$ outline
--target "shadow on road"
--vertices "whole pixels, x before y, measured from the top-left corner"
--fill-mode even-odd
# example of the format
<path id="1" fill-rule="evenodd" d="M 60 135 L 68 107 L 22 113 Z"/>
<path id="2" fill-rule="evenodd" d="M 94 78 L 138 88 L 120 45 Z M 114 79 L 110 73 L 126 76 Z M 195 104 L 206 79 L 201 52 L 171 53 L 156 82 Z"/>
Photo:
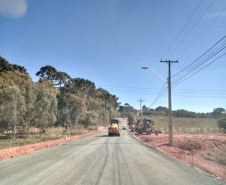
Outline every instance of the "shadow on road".
<path id="1" fill-rule="evenodd" d="M 102 135 L 100 136 L 94 136 L 97 137 L 110 137 L 107 135 Z"/>

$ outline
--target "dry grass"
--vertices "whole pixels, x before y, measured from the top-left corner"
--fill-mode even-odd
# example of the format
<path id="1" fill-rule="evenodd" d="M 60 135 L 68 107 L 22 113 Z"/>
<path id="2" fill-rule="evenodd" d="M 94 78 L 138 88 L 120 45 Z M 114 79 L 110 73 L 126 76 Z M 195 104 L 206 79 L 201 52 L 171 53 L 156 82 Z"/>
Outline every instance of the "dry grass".
<path id="1" fill-rule="evenodd" d="M 64 138 L 66 134 L 67 136 L 80 135 L 80 134 L 88 132 L 88 129 L 84 129 L 84 127 L 80 125 L 79 125 L 74 128 L 70 129 L 65 132 L 65 128 L 61 127 L 51 127 L 47 128 L 45 133 L 40 136 L 39 133 L 39 129 L 35 128 L 31 128 L 30 131 L 32 131 L 28 134 L 28 138 L 26 135 L 20 133 L 16 134 L 16 138 L 14 141 L 10 135 L 0 134 L 0 149 L 10 148 L 12 147 L 23 146 L 31 144 L 43 142 L 47 141 L 52 140 L 63 138 Z"/>
<path id="2" fill-rule="evenodd" d="M 40 138 L 38 134 L 33 134 L 35 135 L 29 135 L 26 139 L 24 136 L 18 135 L 17 136 L 17 137 L 14 141 L 12 138 L 8 138 L 4 136 L 6 135 L 0 135 L 0 149 L 10 148 L 12 147 L 23 146 L 36 143 L 44 142 L 50 140 L 58 139 L 62 137 L 58 136 L 51 136 L 43 134 Z"/>
<path id="3" fill-rule="evenodd" d="M 200 118 L 183 118 L 173 117 L 173 128 L 175 133 L 218 133 L 221 131 L 218 128 L 216 119 Z M 168 129 L 168 121 L 169 123 L 168 117 L 164 116 L 148 117 L 146 116 L 147 119 L 151 119 L 154 120 L 155 124 L 155 128 L 163 128 L 166 133 Z"/>

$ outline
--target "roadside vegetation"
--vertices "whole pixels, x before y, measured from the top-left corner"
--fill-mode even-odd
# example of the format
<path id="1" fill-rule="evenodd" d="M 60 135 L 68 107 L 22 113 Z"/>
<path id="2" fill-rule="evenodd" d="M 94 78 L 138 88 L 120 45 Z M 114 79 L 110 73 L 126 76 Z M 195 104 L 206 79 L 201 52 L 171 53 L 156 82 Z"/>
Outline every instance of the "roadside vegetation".
<path id="1" fill-rule="evenodd" d="M 173 111 L 173 131 L 176 133 L 225 133 L 226 127 L 226 112 L 224 108 L 216 108 L 212 111 L 214 112 L 206 113 L 198 113 L 181 109 L 179 110 Z M 154 109 L 147 111 L 147 110 L 148 109 L 143 107 L 143 108 L 146 112 L 144 110 L 143 115 L 148 119 L 151 119 L 155 121 L 155 127 L 158 128 L 163 128 L 166 133 L 168 130 L 168 108 L 164 107 L 157 107 L 154 111 Z"/>
<path id="2" fill-rule="evenodd" d="M 74 78 L 70 76 L 65 72 L 59 71 L 52 66 L 47 65 L 40 68 L 36 74 L 39 78 L 39 82 L 33 82 L 25 67 L 14 64 L 11 64 L 5 59 L 0 56 L 0 142 L 0 148 L 24 145 L 29 143 L 33 143 L 45 140 L 57 139 L 66 135 L 68 136 L 86 132 L 90 130 L 96 130 L 98 126 L 106 126 L 111 118 L 120 117 L 129 118 L 133 120 L 133 124 L 136 124 L 139 112 L 127 103 L 122 106 L 118 101 L 117 97 L 106 90 L 102 88 L 97 88 L 92 81 L 81 78 Z M 201 133 L 216 132 L 222 129 L 226 129 L 226 116 L 224 108 L 216 108 L 210 113 L 197 113 L 181 109 L 173 111 L 174 121 L 174 131 L 179 133 L 190 132 L 197 132 Z M 144 105 L 142 110 L 143 116 L 155 120 L 155 128 L 163 128 L 167 133 L 168 121 L 167 115 L 169 109 L 160 106 L 155 109 L 150 109 Z M 32 131 L 34 127 L 36 131 Z M 52 129 L 52 133 L 48 131 Z"/>
<path id="3" fill-rule="evenodd" d="M 0 135 L 0 150 L 2 149 L 14 147 L 23 146 L 31 144 L 39 143 L 47 141 L 54 140 L 71 136 L 83 134 L 89 132 L 89 129 L 85 129 L 82 125 L 78 125 L 78 126 L 71 129 L 66 132 L 68 133 L 65 133 L 65 128 L 60 126 L 54 127 L 50 127 L 46 128 L 45 133 L 40 136 L 39 132 L 41 131 L 38 128 L 34 127 L 29 128 L 29 134 L 27 137 L 19 128 L 21 127 L 18 127 L 16 135 L 16 139 L 12 139 L 14 138 L 9 135 L 6 135 L 2 133 Z"/>
<path id="4" fill-rule="evenodd" d="M 19 139 L 23 140 L 22 144 L 29 143 L 29 138 L 35 138 L 33 142 L 38 142 L 47 139 L 57 138 L 63 135 L 74 135 L 82 132 L 86 132 L 91 129 L 95 130 L 98 126 L 108 124 L 111 117 L 118 117 L 119 114 L 117 109 L 119 105 L 117 97 L 106 90 L 101 88 L 96 88 L 95 84 L 92 81 L 80 78 L 72 78 L 66 72 L 57 71 L 54 67 L 46 65 L 35 74 L 40 78 L 38 82 L 33 82 L 30 76 L 24 67 L 9 63 L 6 59 L 0 57 L 0 134 L 1 143 L 8 142 L 12 143 L 16 139 L 20 143 Z M 54 135 L 49 133 L 49 128 L 53 128 Z M 30 128 L 36 128 L 36 132 L 32 132 Z M 60 127 L 60 133 L 57 131 Z"/>
<path id="5" fill-rule="evenodd" d="M 201 118 L 182 118 L 174 117 L 173 120 L 173 132 L 176 133 L 220 133 L 221 131 L 221 129 L 219 128 L 217 123 L 217 119 Z M 147 119 L 151 119 L 154 121 L 156 130 L 157 129 L 159 128 L 163 128 L 166 133 L 168 132 L 168 119 L 170 119 L 166 116 L 159 116 L 149 117 L 148 115 Z"/>
<path id="6" fill-rule="evenodd" d="M 226 127 L 226 112 L 224 108 L 216 108 L 212 111 L 214 112 L 206 113 L 198 113 L 181 109 L 173 111 L 173 131 L 176 133 L 203 133 L 207 134 L 210 133 L 225 133 Z M 156 129 L 161 128 L 167 133 L 168 131 L 168 108 L 159 106 L 155 109 L 150 109 L 144 105 L 142 109 L 142 115 L 141 117 L 140 113 L 127 103 L 123 106 L 121 106 L 119 110 L 123 116 L 128 117 L 130 125 L 131 124 L 137 125 L 136 124 L 138 119 L 143 119 L 144 116 L 146 119 L 150 119 L 154 121 L 154 125 Z"/>

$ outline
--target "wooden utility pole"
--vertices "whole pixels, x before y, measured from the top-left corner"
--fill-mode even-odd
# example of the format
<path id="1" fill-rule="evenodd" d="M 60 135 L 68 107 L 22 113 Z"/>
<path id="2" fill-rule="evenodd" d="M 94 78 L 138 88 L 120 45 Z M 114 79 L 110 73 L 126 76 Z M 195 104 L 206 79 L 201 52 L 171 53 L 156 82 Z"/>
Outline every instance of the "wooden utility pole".
<path id="1" fill-rule="evenodd" d="M 168 63 L 168 82 L 167 80 L 168 84 L 168 104 L 169 114 L 168 112 L 169 116 L 169 146 L 173 146 L 173 134 L 172 127 L 173 129 L 172 124 L 172 109 L 171 94 L 171 63 L 178 63 L 178 61 L 172 61 L 168 60 L 164 61 L 161 60 L 160 62 L 164 62 Z"/>
<path id="2" fill-rule="evenodd" d="M 136 100 L 140 102 L 140 113 L 142 116 L 142 102 L 143 102 L 145 101 L 140 98 L 140 100 Z"/>

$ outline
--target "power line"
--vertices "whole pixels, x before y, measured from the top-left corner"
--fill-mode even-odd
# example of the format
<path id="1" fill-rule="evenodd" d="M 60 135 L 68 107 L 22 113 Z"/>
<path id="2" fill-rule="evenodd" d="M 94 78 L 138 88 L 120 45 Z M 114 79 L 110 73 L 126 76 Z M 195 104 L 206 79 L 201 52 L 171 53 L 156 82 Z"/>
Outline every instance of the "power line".
<path id="1" fill-rule="evenodd" d="M 198 36 L 198 38 L 197 36 L 195 40 L 194 38 L 194 42 L 186 49 L 184 51 L 179 57 L 178 59 L 180 59 L 192 46 L 205 32 L 206 31 L 208 30 L 211 25 L 215 22 L 226 9 L 226 8 L 224 9 L 219 13 L 217 17 L 215 17 L 215 19 L 201 32 Z"/>
<path id="2" fill-rule="evenodd" d="M 176 76 L 188 68 L 196 62 L 211 50 L 223 40 L 226 38 L 226 35 L 223 37 L 210 48 L 199 57 L 190 64 L 174 75 L 173 74 L 172 78 Z"/>
<path id="3" fill-rule="evenodd" d="M 208 62 L 208 61 L 219 53 L 226 48 L 226 44 L 222 47 L 224 48 L 222 48 L 218 51 L 212 54 L 211 52 L 211 56 L 206 56 L 209 58 L 206 58 L 199 63 L 192 67 L 192 69 L 188 69 L 190 70 L 182 77 L 178 78 L 176 82 L 174 82 L 174 84 L 183 79 L 184 78 L 197 69 L 205 63 Z"/>
<path id="4" fill-rule="evenodd" d="M 196 7 L 193 11 L 192 13 L 182 28 L 179 32 L 177 36 L 175 38 L 173 42 L 166 52 L 166 55 L 175 43 L 176 41 L 179 37 L 189 22 L 199 7 L 200 5 L 203 0 L 200 0 L 200 1 Z"/>
<path id="5" fill-rule="evenodd" d="M 141 88 L 135 87 L 115 86 L 101 85 L 104 86 L 109 87 L 113 87 L 117 88 L 113 90 L 126 90 L 131 91 L 128 89 L 137 90 L 147 90 L 149 92 L 160 92 L 158 91 L 162 90 L 162 88 L 158 89 L 148 88 Z M 226 92 L 226 90 L 220 89 L 216 90 L 210 89 L 199 90 L 195 89 L 188 88 L 190 89 L 174 89 L 174 91 L 177 90 L 178 92 L 182 91 L 189 92 L 187 91 L 196 92 Z M 118 89 L 118 88 L 122 88 L 123 89 Z"/>
<path id="6" fill-rule="evenodd" d="M 163 95 L 166 91 L 168 89 L 165 89 L 164 93 L 163 90 L 166 84 L 166 81 L 163 85 L 163 86 L 159 93 L 151 105 L 150 108 L 152 108 L 152 107 Z"/>
<path id="7" fill-rule="evenodd" d="M 174 82 L 174 84 L 178 82 L 177 81 L 179 81 L 187 76 L 197 69 L 205 63 L 208 62 L 208 61 L 219 53 L 226 48 L 226 45 L 224 45 L 224 47 L 215 53 L 210 56 L 207 56 L 209 57 L 204 59 L 206 60 L 201 60 L 203 61 L 199 63 L 192 67 L 194 68 L 190 69 L 188 70 L 190 71 L 186 71 L 188 72 L 183 76 L 179 77 L 176 81 L 177 82 Z"/>
<path id="8" fill-rule="evenodd" d="M 183 80 L 179 82 L 178 82 L 175 84 L 173 84 L 173 88 L 174 87 L 178 85 L 184 81 L 191 77 L 205 68 L 219 59 L 225 55 L 226 55 L 226 53 L 223 54 L 211 62 L 200 69 L 194 73 Z"/>
<path id="9" fill-rule="evenodd" d="M 124 89 L 120 90 L 116 89 L 113 90 L 114 93 L 126 94 L 130 93 L 128 94 L 145 95 L 150 95 L 155 96 L 155 99 L 148 102 L 151 104 L 151 108 L 155 104 L 165 95 L 166 89 L 164 89 L 165 84 L 163 84 L 163 86 L 161 90 L 151 90 L 153 89 L 148 90 L 148 89 L 144 91 L 142 90 L 133 90 L 127 89 L 129 90 Z M 185 96 L 190 95 L 203 95 L 201 94 L 210 95 L 222 95 L 226 94 L 226 90 L 207 90 L 209 89 L 204 90 L 200 90 L 184 89 L 174 89 L 174 94 L 177 95 L 181 95 Z"/>
<path id="10" fill-rule="evenodd" d="M 182 39 L 172 52 L 170 54 L 168 57 L 168 58 L 171 57 L 171 56 L 181 44 L 187 37 L 192 31 L 201 20 L 202 18 L 209 9 L 213 4 L 216 0 L 213 0 L 212 2 L 203 13 L 202 15 L 198 20 L 188 32 L 186 36 L 182 38 Z"/>
<path id="11" fill-rule="evenodd" d="M 201 61 L 205 61 L 204 62 L 200 62 L 195 65 L 192 69 L 189 70 L 192 71 L 197 68 L 201 66 L 202 65 L 215 56 L 219 53 L 226 48 L 226 44 L 225 44 L 219 48 L 216 48 L 219 50 L 215 51 L 217 50 L 212 51 L 210 55 L 209 56 L 205 56 L 207 57 Z"/>

